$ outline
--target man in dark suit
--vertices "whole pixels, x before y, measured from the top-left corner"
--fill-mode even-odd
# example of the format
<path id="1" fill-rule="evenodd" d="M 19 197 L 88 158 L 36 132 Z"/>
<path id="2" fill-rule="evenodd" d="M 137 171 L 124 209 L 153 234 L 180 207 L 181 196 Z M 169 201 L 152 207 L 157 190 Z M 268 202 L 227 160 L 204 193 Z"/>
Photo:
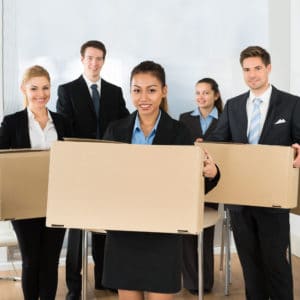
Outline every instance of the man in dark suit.
<path id="1" fill-rule="evenodd" d="M 129 113 L 126 107 L 121 88 L 114 85 L 106 81 L 100 77 L 100 72 L 105 61 L 106 49 L 102 42 L 92 40 L 83 44 L 81 48 L 81 59 L 83 66 L 83 74 L 77 79 L 73 81 L 62 85 L 58 87 L 57 111 L 65 115 L 71 120 L 73 129 L 74 137 L 81 138 L 101 139 L 109 123 L 127 116 Z M 73 229 L 69 231 L 68 244 L 66 263 L 66 280 L 69 291 L 66 299 L 79 299 L 81 291 L 81 231 Z M 92 233 L 92 253 L 95 264 L 94 272 L 96 289 L 104 289 L 101 283 L 102 277 L 103 257 L 104 253 L 105 235 L 97 234 Z"/>
<path id="2" fill-rule="evenodd" d="M 245 81 L 251 90 L 230 100 L 226 104 L 216 129 L 209 140 L 228 142 L 293 146 L 296 151 L 296 156 L 293 167 L 299 167 L 300 152 L 298 143 L 300 142 L 300 98 L 277 89 L 269 83 L 269 75 L 271 71 L 270 55 L 266 50 L 258 46 L 251 46 L 241 52 L 240 59 Z M 243 206 L 230 206 L 230 214 L 234 238 L 243 270 L 247 300 L 266 300 L 270 299 L 285 300 L 293 300 L 293 285 L 291 267 L 286 255 L 290 237 L 289 216 L 289 210 L 283 209 Z"/>

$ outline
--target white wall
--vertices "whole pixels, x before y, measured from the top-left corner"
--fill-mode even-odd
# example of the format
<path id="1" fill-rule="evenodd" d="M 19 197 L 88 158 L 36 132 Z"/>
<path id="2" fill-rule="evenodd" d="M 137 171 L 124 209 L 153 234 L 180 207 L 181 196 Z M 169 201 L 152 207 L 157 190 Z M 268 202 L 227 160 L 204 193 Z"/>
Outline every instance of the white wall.
<path id="1" fill-rule="evenodd" d="M 2 38 L 2 32 L 3 28 L 2 23 L 3 21 L 1 17 L 0 24 L 0 120 L 2 120 L 3 112 L 3 78 L 2 69 L 3 65 L 2 62 L 2 49 L 3 45 Z M 2 1 L 0 1 L 0 15 L 2 15 Z"/>
<path id="2" fill-rule="evenodd" d="M 247 45 L 259 44 L 271 51 L 273 68 L 272 81 L 277 87 L 300 95 L 300 41 L 300 4 L 298 0 L 255 0 L 251 1 L 231 0 L 226 1 L 210 0 L 153 0 L 146 3 L 138 0 L 63 0 L 40 1 L 36 0 L 1 0 L 0 7 L 4 7 L 3 49 L 0 54 L 4 56 L 3 67 L 4 79 L 0 68 L 0 120 L 3 106 L 1 95 L 4 91 L 4 114 L 10 113 L 22 108 L 22 99 L 19 89 L 20 77 L 25 68 L 36 63 L 42 64 L 49 70 L 52 77 L 52 97 L 50 107 L 55 108 L 57 85 L 77 77 L 81 72 L 79 57 L 79 46 L 88 39 L 98 39 L 103 41 L 108 49 L 107 61 L 103 71 L 103 77 L 121 86 L 129 100 L 129 73 L 133 66 L 144 59 L 152 59 L 161 63 L 166 68 L 171 114 L 176 118 L 180 112 L 192 109 L 194 105 L 193 94 L 194 83 L 203 76 L 213 76 L 219 83 L 224 100 L 245 90 L 238 59 L 240 51 Z M 291 224 L 294 252 L 300 256 L 300 217 L 291 216 Z M 128 106 L 133 109 L 128 99 Z M 2 79 L 4 83 L 2 92 Z"/>
<path id="3" fill-rule="evenodd" d="M 300 95 L 300 42 L 299 38 L 300 34 L 300 0 L 291 0 L 291 15 L 290 22 L 291 26 L 290 35 L 291 44 L 290 53 L 290 79 L 291 77 L 290 84 L 290 91 L 295 94 Z M 292 249 L 293 253 L 300 257 L 300 216 L 291 215 L 291 227 L 292 245 Z"/>
<path id="4" fill-rule="evenodd" d="M 57 85 L 79 76 L 81 69 L 79 58 L 79 46 L 88 39 L 98 39 L 103 41 L 108 49 L 107 61 L 103 71 L 103 76 L 115 83 L 121 85 L 125 92 L 126 98 L 129 99 L 129 73 L 133 66 L 145 59 L 152 59 L 161 63 L 166 69 L 169 92 L 170 113 L 177 118 L 179 113 L 194 108 L 194 85 L 197 80 L 205 76 L 212 76 L 219 82 L 224 98 L 229 98 L 245 89 L 238 60 L 241 49 L 250 44 L 260 44 L 268 48 L 268 0 L 243 1 L 237 0 L 220 1 L 192 0 L 156 0 L 148 1 L 146 5 L 139 0 L 91 0 L 87 3 L 83 0 L 54 0 L 50 1 L 28 0 L 4 0 L 5 21 L 4 36 L 5 41 L 4 50 L 5 61 L 4 65 L 5 77 L 5 113 L 10 113 L 22 107 L 22 101 L 18 86 L 24 68 L 35 63 L 40 63 L 48 68 L 52 76 L 53 89 L 50 107 L 55 108 Z M 129 108 L 133 109 L 128 99 Z"/>

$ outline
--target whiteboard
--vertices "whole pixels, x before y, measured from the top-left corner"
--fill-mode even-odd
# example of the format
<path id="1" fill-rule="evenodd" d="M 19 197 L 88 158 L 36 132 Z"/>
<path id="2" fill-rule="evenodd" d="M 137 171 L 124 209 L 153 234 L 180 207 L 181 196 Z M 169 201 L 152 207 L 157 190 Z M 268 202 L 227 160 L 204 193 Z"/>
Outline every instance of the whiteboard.
<path id="1" fill-rule="evenodd" d="M 165 67 L 169 91 L 168 98 L 170 113 L 175 119 L 182 112 L 194 109 L 194 83 L 203 77 L 214 77 L 219 84 L 223 99 L 229 98 L 246 89 L 242 76 L 239 60 L 240 51 L 248 45 L 258 44 L 267 48 L 269 44 L 268 33 L 269 29 L 268 0 L 255 0 L 251 1 L 229 0 L 225 1 L 213 0 L 153 0 L 149 1 L 133 0 L 56 0 L 3 0 L 3 33 L 4 115 L 23 108 L 22 96 L 19 89 L 21 76 L 25 69 L 34 64 L 40 64 L 47 68 L 52 78 L 51 100 L 48 108 L 55 110 L 57 86 L 78 77 L 82 70 L 79 51 L 81 44 L 90 39 L 97 39 L 104 42 L 108 51 L 106 62 L 101 74 L 103 78 L 122 87 L 129 109 L 134 110 L 129 97 L 129 77 L 131 69 L 142 60 L 153 60 Z"/>

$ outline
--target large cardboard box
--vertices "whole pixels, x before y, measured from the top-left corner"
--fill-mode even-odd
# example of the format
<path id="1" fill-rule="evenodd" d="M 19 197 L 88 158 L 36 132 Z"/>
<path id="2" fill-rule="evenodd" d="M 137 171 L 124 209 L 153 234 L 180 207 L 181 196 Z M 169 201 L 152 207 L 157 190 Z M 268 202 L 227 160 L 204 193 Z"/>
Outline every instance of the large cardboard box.
<path id="1" fill-rule="evenodd" d="M 244 144 L 206 143 L 197 144 L 197 145 L 208 150 L 221 170 L 221 178 L 217 187 L 205 196 L 205 201 L 210 202 L 256 206 L 286 208 L 292 208 L 297 205 L 298 189 L 298 182 L 299 170 L 293 167 L 294 151 L 291 147 L 283 146 L 255 145 Z"/>
<path id="2" fill-rule="evenodd" d="M 203 210 L 204 190 L 202 172 L 202 153 L 197 146 L 179 146 L 133 145 L 127 144 L 59 141 L 54 143 L 51 149 L 47 212 L 47 226 L 63 226 L 69 228 L 78 228 L 96 230 L 121 230 L 155 232 L 184 233 L 197 233 L 201 231 L 203 219 Z"/>
<path id="3" fill-rule="evenodd" d="M 30 218 L 45 217 L 46 213 L 47 190 L 48 184 L 49 151 L 21 150 L 0 150 L 0 220 L 17 219 L 25 219 Z"/>

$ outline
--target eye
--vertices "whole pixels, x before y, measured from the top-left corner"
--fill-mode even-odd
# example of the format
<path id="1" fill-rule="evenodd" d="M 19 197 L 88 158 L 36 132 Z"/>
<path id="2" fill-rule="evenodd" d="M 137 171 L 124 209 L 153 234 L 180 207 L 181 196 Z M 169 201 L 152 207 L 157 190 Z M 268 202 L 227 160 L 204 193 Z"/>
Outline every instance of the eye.
<path id="1" fill-rule="evenodd" d="M 154 88 L 150 88 L 149 91 L 151 93 L 155 93 L 156 91 L 156 89 Z"/>
<path id="2" fill-rule="evenodd" d="M 136 94 L 140 92 L 140 89 L 136 88 L 134 88 L 131 90 L 133 91 L 131 92 Z"/>

